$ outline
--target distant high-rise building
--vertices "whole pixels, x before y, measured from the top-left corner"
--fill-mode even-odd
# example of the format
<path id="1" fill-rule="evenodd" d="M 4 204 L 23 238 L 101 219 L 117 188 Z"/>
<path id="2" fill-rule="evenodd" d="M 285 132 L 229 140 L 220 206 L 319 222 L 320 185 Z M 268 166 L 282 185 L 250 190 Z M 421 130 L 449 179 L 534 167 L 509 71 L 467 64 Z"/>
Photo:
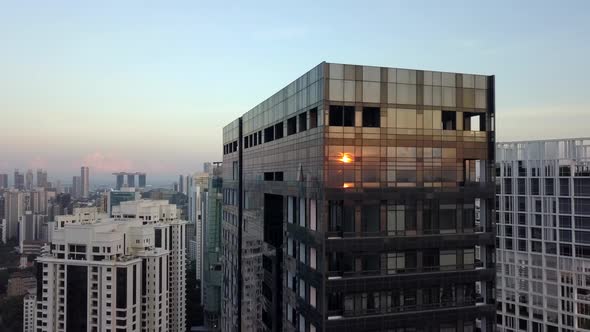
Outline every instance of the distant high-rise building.
<path id="1" fill-rule="evenodd" d="M 0 243 L 6 243 L 7 241 L 7 236 L 6 231 L 7 233 L 7 228 L 5 216 L 5 202 L 6 202 L 4 193 L 0 193 Z"/>
<path id="2" fill-rule="evenodd" d="M 138 176 L 138 187 L 141 188 L 145 188 L 146 186 L 146 173 L 139 173 Z"/>
<path id="3" fill-rule="evenodd" d="M 9 187 L 8 182 L 8 174 L 0 174 L 0 189 L 5 189 Z"/>
<path id="4" fill-rule="evenodd" d="M 206 218 L 207 198 L 207 194 L 209 179 L 209 175 L 205 173 L 198 173 L 191 176 L 187 176 L 188 182 L 187 186 L 188 198 L 188 218 L 190 223 L 194 223 L 195 227 L 195 231 L 194 238 L 196 242 L 196 251 L 194 255 L 196 259 L 196 276 L 197 280 L 202 280 L 203 260 L 203 223 Z"/>
<path id="5" fill-rule="evenodd" d="M 178 192 L 185 193 L 185 189 L 184 184 L 185 184 L 184 177 L 183 175 L 179 175 L 178 190 Z"/>
<path id="6" fill-rule="evenodd" d="M 72 183 L 72 197 L 76 199 L 81 198 L 82 194 L 81 196 L 82 189 L 81 178 L 80 176 L 73 176 Z"/>
<path id="7" fill-rule="evenodd" d="M 30 169 L 26 172 L 25 183 L 25 188 L 29 190 L 33 188 L 34 186 L 34 175 L 32 170 Z"/>
<path id="8" fill-rule="evenodd" d="M 37 172 L 37 187 L 42 188 L 46 188 L 48 187 L 48 183 L 47 172 L 41 169 L 38 169 Z"/>
<path id="9" fill-rule="evenodd" d="M 212 331 L 220 330 L 222 275 L 221 261 L 222 257 L 222 245 L 221 241 L 222 235 L 222 226 L 223 200 L 222 189 L 221 166 L 217 165 L 209 169 L 210 173 L 207 196 L 207 204 L 206 215 L 203 225 L 203 276 L 202 281 L 204 317 L 204 325 Z"/>
<path id="10" fill-rule="evenodd" d="M 223 331 L 474 331 L 493 332 L 496 323 L 495 248 L 495 112 L 494 77 L 490 76 L 356 65 L 333 64 L 323 62 L 223 128 L 223 287 L 221 323 Z M 519 293 L 531 290 L 512 286 L 512 313 L 519 311 Z M 518 319 L 512 319 L 511 330 L 518 330 Z M 476 219 L 476 205 L 481 213 Z"/>
<path id="11" fill-rule="evenodd" d="M 21 190 L 25 189 L 25 181 L 24 174 L 20 173 L 17 168 L 17 170 L 14 171 L 14 188 L 17 189 Z"/>
<path id="12" fill-rule="evenodd" d="M 89 194 L 89 168 L 82 165 L 81 170 L 81 177 L 80 175 L 81 181 L 81 189 L 80 193 L 81 197 L 86 198 L 88 198 Z"/>
<path id="13" fill-rule="evenodd" d="M 36 294 L 26 294 L 23 300 L 23 332 L 35 332 L 36 308 Z"/>
<path id="14" fill-rule="evenodd" d="M 176 215 L 176 206 L 163 201 L 126 202 L 114 208 L 114 218 L 98 214 L 95 209 L 77 209 L 73 215 L 57 217 L 49 251 L 38 258 L 39 279 L 37 284 L 36 305 L 30 305 L 30 300 L 24 304 L 25 311 L 24 316 L 28 317 L 36 311 L 36 318 L 33 322 L 34 331 L 113 331 L 118 330 L 141 331 L 184 331 L 186 318 L 185 295 L 186 288 L 185 271 L 185 254 L 186 244 L 183 238 L 185 221 L 179 220 Z"/>
<path id="15" fill-rule="evenodd" d="M 127 176 L 127 186 L 130 188 L 135 188 L 135 174 L 133 173 L 128 173 Z"/>
<path id="16" fill-rule="evenodd" d="M 203 172 L 206 173 L 210 173 L 212 168 L 212 163 L 210 162 L 204 162 L 203 165 Z"/>
<path id="17" fill-rule="evenodd" d="M 51 191 L 47 191 L 42 188 L 38 188 L 26 193 L 29 197 L 28 202 L 26 209 L 31 212 L 37 214 L 47 214 L 47 209 L 48 203 L 51 199 L 55 197 L 55 192 Z"/>
<path id="18" fill-rule="evenodd" d="M 19 232 L 18 231 L 18 225 L 20 218 L 24 215 L 26 206 L 25 199 L 25 193 L 15 190 L 12 190 L 4 192 L 4 216 L 3 216 L 6 221 L 6 239 L 18 239 Z"/>
<path id="19" fill-rule="evenodd" d="M 125 173 L 112 173 L 115 175 L 116 179 L 116 183 L 115 188 L 116 190 L 120 190 L 124 185 L 125 181 L 124 176 L 125 178 Z"/>
<path id="20" fill-rule="evenodd" d="M 24 251 L 24 242 L 47 240 L 42 238 L 42 229 L 43 225 L 47 222 L 47 216 L 45 215 L 35 214 L 30 211 L 26 211 L 24 215 L 19 218 L 19 242 L 20 252 L 23 253 Z"/>
<path id="21" fill-rule="evenodd" d="M 122 202 L 139 200 L 141 198 L 141 194 L 133 188 L 122 188 L 122 190 L 112 191 L 107 192 L 107 213 L 112 217 L 112 208 L 121 204 Z"/>
<path id="22" fill-rule="evenodd" d="M 56 194 L 60 194 L 64 192 L 64 189 L 61 180 L 56 180 L 55 185 Z"/>

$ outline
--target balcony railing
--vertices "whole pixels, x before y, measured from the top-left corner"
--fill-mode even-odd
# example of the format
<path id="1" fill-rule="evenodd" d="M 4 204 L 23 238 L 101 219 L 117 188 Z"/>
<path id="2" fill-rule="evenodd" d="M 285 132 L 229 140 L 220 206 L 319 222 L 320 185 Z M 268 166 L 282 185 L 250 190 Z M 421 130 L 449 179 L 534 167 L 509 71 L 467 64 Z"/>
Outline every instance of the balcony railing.
<path id="1" fill-rule="evenodd" d="M 407 237 L 429 235 L 461 235 L 466 234 L 489 233 L 493 232 L 493 228 L 491 227 L 484 228 L 483 226 L 476 226 L 472 228 L 464 229 L 461 233 L 451 229 L 447 230 L 443 229 L 424 229 L 420 233 L 415 230 L 391 231 L 391 230 L 367 232 L 365 231 L 358 232 L 340 231 L 327 231 L 325 234 L 326 238 L 352 238 L 375 237 Z"/>
<path id="2" fill-rule="evenodd" d="M 328 271 L 328 277 L 331 278 L 337 277 L 338 278 L 346 278 L 372 276 L 388 276 L 399 274 L 425 273 L 432 272 L 468 271 L 478 268 L 484 268 L 484 264 L 479 261 L 472 264 L 453 265 L 433 266 L 425 266 L 421 268 L 412 268 L 390 269 L 367 270 L 359 271 L 340 271 L 336 270 Z M 495 264 L 490 263 L 486 268 L 495 268 Z"/>
<path id="3" fill-rule="evenodd" d="M 467 299 L 461 302 L 449 301 L 442 301 L 438 303 L 402 306 L 382 307 L 356 310 L 334 309 L 328 309 L 328 317 L 344 317 L 342 318 L 356 317 L 379 314 L 390 314 L 406 312 L 413 312 L 425 310 L 430 310 L 442 308 L 447 308 L 471 306 L 476 305 L 476 299 Z"/>

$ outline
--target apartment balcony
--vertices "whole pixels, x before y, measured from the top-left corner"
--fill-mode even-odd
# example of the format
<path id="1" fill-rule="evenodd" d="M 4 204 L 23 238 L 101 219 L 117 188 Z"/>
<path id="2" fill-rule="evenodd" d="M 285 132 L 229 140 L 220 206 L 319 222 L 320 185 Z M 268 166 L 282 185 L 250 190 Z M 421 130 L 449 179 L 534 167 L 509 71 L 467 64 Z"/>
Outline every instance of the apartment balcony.
<path id="1" fill-rule="evenodd" d="M 496 276 L 495 264 L 489 264 L 485 267 L 478 267 L 472 264 L 468 270 L 465 265 L 461 266 L 457 266 L 452 271 L 450 266 L 442 267 L 428 267 L 417 269 L 416 268 L 399 270 L 394 273 L 389 273 L 385 270 L 373 271 L 329 271 L 326 286 L 326 292 L 356 292 L 360 291 L 364 292 L 377 291 L 392 288 L 421 288 L 440 285 L 442 279 L 447 283 L 460 283 L 482 281 L 494 281 Z"/>
<path id="2" fill-rule="evenodd" d="M 438 323 L 455 323 L 459 320 L 466 321 L 484 317 L 492 320 L 495 316 L 495 304 L 478 304 L 470 300 L 459 303 L 445 302 L 433 304 L 424 304 L 420 305 L 367 310 L 364 312 L 357 312 L 353 313 L 342 310 L 336 310 L 328 311 L 328 318 L 325 322 L 325 331 L 379 331 L 397 327 L 405 327 L 409 326 L 422 327 L 434 326 L 438 327 Z"/>
<path id="3" fill-rule="evenodd" d="M 392 233 L 387 231 L 369 232 L 325 232 L 326 251 L 331 252 L 349 252 L 353 251 L 364 252 L 388 252 L 415 249 L 424 249 L 437 248 L 441 249 L 463 247 L 481 245 L 493 245 L 495 242 L 495 237 L 494 230 L 490 228 L 484 229 L 480 227 L 471 232 L 455 233 L 446 233 L 439 231 L 428 230 L 424 231 L 419 235 L 415 233 L 401 232 Z"/>

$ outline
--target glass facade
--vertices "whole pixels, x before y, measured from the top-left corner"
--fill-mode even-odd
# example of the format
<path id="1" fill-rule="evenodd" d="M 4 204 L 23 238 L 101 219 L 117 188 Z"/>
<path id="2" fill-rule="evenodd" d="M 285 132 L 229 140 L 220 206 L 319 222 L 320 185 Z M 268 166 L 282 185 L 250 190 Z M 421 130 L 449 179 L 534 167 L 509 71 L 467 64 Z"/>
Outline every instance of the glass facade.
<path id="1" fill-rule="evenodd" d="M 490 331 L 494 328 L 495 259 L 494 252 L 494 77 L 487 76 L 389 68 L 322 63 L 224 128 L 224 203 L 223 212 L 224 284 L 222 328 L 229 331 L 236 327 L 241 316 L 241 328 L 294 331 L 468 331 L 477 328 Z M 282 230 L 281 240 L 266 230 L 276 229 L 277 221 Z"/>

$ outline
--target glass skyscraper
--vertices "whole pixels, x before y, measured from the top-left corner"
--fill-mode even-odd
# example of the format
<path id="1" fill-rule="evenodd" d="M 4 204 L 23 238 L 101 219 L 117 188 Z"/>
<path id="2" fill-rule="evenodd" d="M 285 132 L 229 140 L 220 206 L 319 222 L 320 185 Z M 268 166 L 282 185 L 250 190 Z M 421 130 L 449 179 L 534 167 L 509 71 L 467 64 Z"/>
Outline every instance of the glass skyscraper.
<path id="1" fill-rule="evenodd" d="M 225 127 L 223 131 L 223 264 L 222 329 L 226 331 L 422 331 L 493 331 L 495 326 L 495 304 L 494 137 L 494 77 L 478 75 L 340 64 L 321 63 Z"/>

